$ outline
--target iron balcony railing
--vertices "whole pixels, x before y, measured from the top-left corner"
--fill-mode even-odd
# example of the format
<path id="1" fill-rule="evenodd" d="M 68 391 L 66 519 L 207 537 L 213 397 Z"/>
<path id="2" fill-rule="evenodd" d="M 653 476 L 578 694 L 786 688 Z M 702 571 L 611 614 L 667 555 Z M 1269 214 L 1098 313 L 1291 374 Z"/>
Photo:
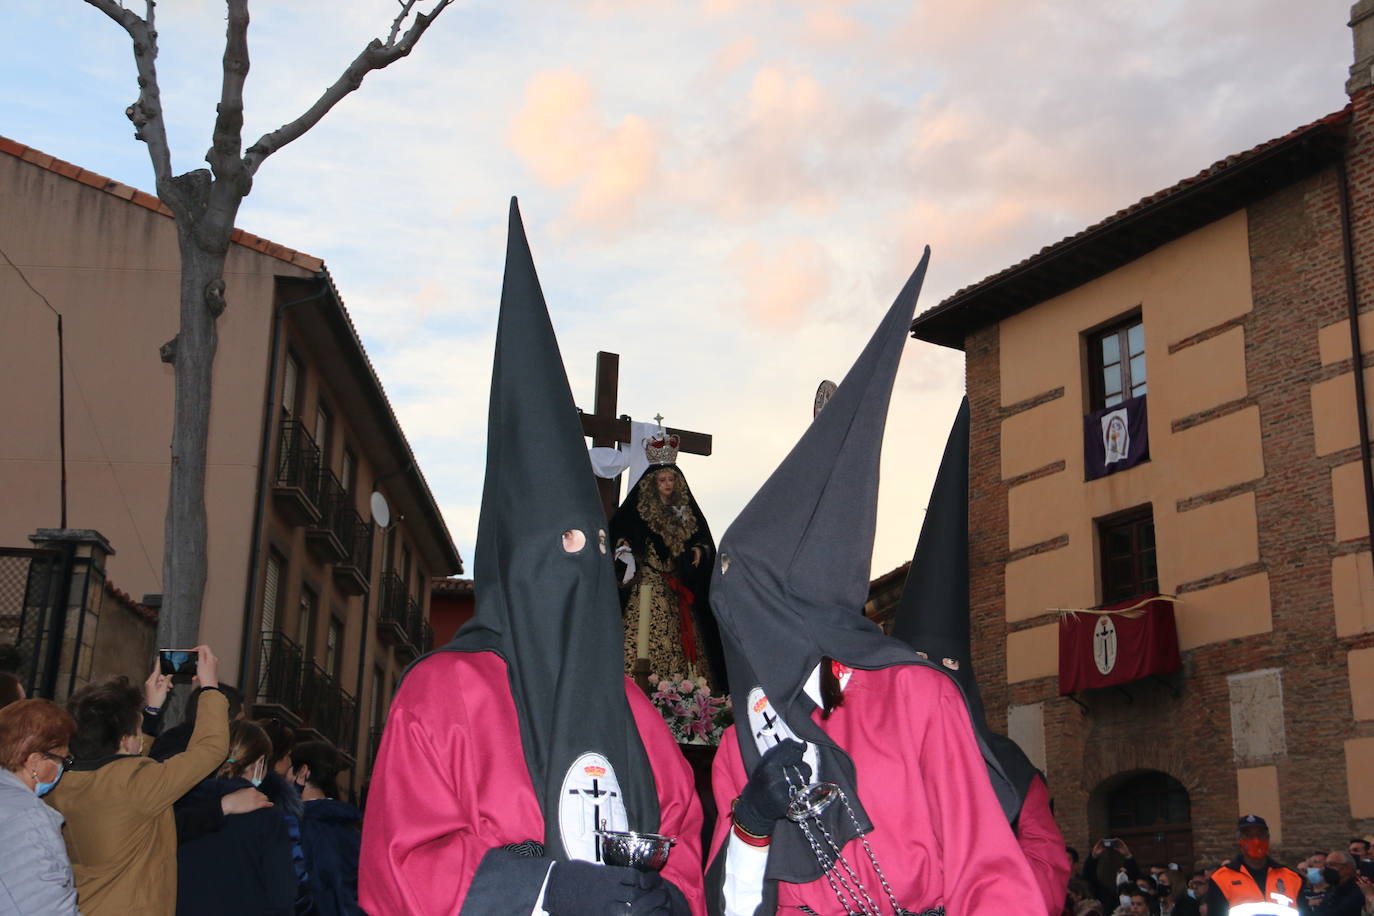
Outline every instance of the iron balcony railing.
<path id="1" fill-rule="evenodd" d="M 380 599 L 377 607 L 379 632 L 394 642 L 403 642 L 406 638 L 406 611 L 408 598 L 404 583 L 394 570 L 389 570 L 381 576 Z"/>
<path id="2" fill-rule="evenodd" d="M 364 582 L 368 581 L 370 575 L 373 539 L 373 526 L 365 521 L 356 510 L 348 509 L 347 527 L 352 531 L 351 540 L 344 542 L 349 545 L 349 556 L 340 564 L 355 568 Z"/>
<path id="3" fill-rule="evenodd" d="M 411 649 L 417 652 L 424 651 L 421 647 L 423 640 L 422 628 L 425 624 L 420 604 L 413 599 L 408 597 L 406 607 L 406 625 L 405 630 L 408 644 Z"/>
<path id="4" fill-rule="evenodd" d="M 320 450 L 302 421 L 287 419 L 282 422 L 279 455 L 275 484 L 279 487 L 299 489 L 313 504 L 319 505 L 319 494 Z"/>
<path id="5" fill-rule="evenodd" d="M 302 702 L 302 650 L 281 632 L 263 632 L 260 641 L 260 661 L 257 690 L 258 703 L 280 707 L 296 715 L 300 713 Z"/>
<path id="6" fill-rule="evenodd" d="M 280 632 L 266 632 L 261 635 L 261 663 L 258 678 L 257 704 L 278 707 L 289 713 L 304 727 L 313 729 L 340 750 L 352 757 L 356 752 L 356 704 L 354 698 L 339 686 L 332 677 L 317 664 L 305 658 L 300 648 Z"/>
<path id="7" fill-rule="evenodd" d="M 356 714 L 356 705 L 351 695 L 338 686 L 332 677 L 317 664 L 308 661 L 302 668 L 303 691 L 301 714 L 303 726 L 314 729 L 337 748 L 350 756 L 355 756 Z"/>
<path id="8" fill-rule="evenodd" d="M 336 475 L 330 470 L 324 469 L 320 473 L 321 509 L 322 513 L 321 526 L 329 528 L 341 544 L 347 545 L 351 554 L 355 523 L 359 518 L 358 514 L 353 508 L 353 496 L 344 487 Z"/>

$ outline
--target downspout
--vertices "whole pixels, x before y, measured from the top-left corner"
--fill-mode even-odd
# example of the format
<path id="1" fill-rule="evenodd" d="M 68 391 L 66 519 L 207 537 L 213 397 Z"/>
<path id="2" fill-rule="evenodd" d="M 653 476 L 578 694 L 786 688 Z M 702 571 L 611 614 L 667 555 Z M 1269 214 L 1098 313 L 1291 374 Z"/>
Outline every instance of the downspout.
<path id="1" fill-rule="evenodd" d="M 1367 398 L 1363 368 L 1363 351 L 1359 326 L 1359 310 L 1356 287 L 1353 246 L 1350 219 L 1350 196 L 1346 170 L 1343 162 L 1337 162 L 1336 167 L 1338 182 L 1339 210 L 1344 261 L 1346 293 L 1351 342 L 1357 418 L 1366 508 L 1367 533 L 1374 542 L 1374 463 L 1371 459 L 1370 434 L 1367 413 Z"/>
<path id="2" fill-rule="evenodd" d="M 255 685 L 251 685 L 255 656 L 254 648 L 254 598 L 263 524 L 271 471 L 269 461 L 273 440 L 274 425 L 276 370 L 280 350 L 283 315 L 286 308 L 321 298 L 327 294 L 326 289 L 300 299 L 274 304 L 269 347 L 269 357 L 265 399 L 260 440 L 259 471 L 251 532 L 241 642 L 239 677 L 239 687 L 245 699 L 245 704 L 251 704 L 256 694 Z"/>

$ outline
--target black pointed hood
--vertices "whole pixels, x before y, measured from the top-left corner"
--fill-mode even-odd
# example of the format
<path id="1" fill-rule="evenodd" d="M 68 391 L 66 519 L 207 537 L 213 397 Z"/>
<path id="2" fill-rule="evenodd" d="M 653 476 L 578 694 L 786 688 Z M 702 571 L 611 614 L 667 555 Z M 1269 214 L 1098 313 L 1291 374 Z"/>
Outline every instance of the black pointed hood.
<path id="1" fill-rule="evenodd" d="M 870 826 L 858 794 L 853 762 L 809 716 L 815 707 L 802 689 L 823 656 L 862 670 L 923 663 L 909 646 L 884 634 L 862 612 L 868 593 L 875 528 L 881 446 L 892 388 L 929 257 L 929 248 L 828 404 L 722 537 L 710 593 L 726 650 L 741 752 L 748 770 L 760 756 L 744 713 L 751 708 L 751 693 L 759 687 L 790 731 L 818 747 L 822 779 L 841 784 L 865 830 Z M 768 868 L 768 878 L 802 883 L 820 876 L 819 867 L 800 830 L 782 822 L 775 833 Z M 836 804 L 826 810 L 827 827 L 841 844 L 856 835 L 853 825 Z"/>
<path id="2" fill-rule="evenodd" d="M 475 555 L 475 616 L 444 650 L 497 652 L 507 662 L 528 770 L 545 819 L 545 843 L 550 855 L 565 855 L 559 833 L 559 793 L 566 773 L 581 754 L 592 750 L 610 760 L 622 789 L 632 830 L 654 832 L 659 824 L 659 811 L 653 776 L 625 694 L 621 619 L 612 563 L 606 548 L 605 521 L 564 367 L 515 201 L 511 201 L 506 262 L 490 394 L 487 461 Z M 571 530 L 583 532 L 586 544 L 571 554 L 564 549 L 562 533 Z"/>
<path id="3" fill-rule="evenodd" d="M 993 750 L 1016 795 L 998 794 L 1010 821 L 1017 817 L 1035 768 L 1014 741 L 989 729 L 972 661 L 971 650 L 968 539 L 968 504 L 970 407 L 965 396 L 955 417 L 930 498 L 916 549 L 893 622 L 891 634 L 925 655 L 959 685 L 967 704 L 971 720 L 983 744 Z"/>

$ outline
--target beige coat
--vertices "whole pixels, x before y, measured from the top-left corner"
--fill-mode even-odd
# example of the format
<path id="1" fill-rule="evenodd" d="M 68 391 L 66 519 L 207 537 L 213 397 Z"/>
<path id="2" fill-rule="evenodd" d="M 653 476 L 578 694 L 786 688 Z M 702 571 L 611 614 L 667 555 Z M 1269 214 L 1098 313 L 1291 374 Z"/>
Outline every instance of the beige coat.
<path id="1" fill-rule="evenodd" d="M 222 763 L 228 754 L 228 709 L 226 697 L 216 689 L 200 692 L 195 728 L 186 751 L 160 763 L 144 756 L 119 756 L 76 765 L 44 799 L 66 818 L 65 839 L 75 878 L 79 909 L 86 916 L 173 916 L 176 907 L 177 837 L 172 804 Z"/>

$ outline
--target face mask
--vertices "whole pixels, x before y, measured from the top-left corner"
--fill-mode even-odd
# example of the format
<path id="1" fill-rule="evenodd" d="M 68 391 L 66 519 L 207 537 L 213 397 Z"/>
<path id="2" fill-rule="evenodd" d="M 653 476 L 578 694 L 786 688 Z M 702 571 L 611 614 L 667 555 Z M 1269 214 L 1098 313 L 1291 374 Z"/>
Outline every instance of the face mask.
<path id="1" fill-rule="evenodd" d="M 1321 869 L 1314 867 L 1310 867 L 1306 869 L 1307 879 L 1311 885 L 1315 885 L 1321 883 L 1323 880 L 1323 873 Z"/>
<path id="2" fill-rule="evenodd" d="M 1118 873 L 1116 883 L 1119 886 L 1129 883 L 1130 879 L 1125 873 Z"/>
<path id="3" fill-rule="evenodd" d="M 1328 868 L 1321 873 L 1327 885 L 1334 886 L 1340 883 L 1341 879 L 1340 874 L 1336 869 Z"/>
<path id="4" fill-rule="evenodd" d="M 1190 898 L 1195 900 L 1198 899 L 1196 890 L 1191 888 L 1187 889 L 1187 894 Z"/>
<path id="5" fill-rule="evenodd" d="M 56 774 L 51 782 L 45 782 L 39 781 L 36 786 L 36 796 L 42 797 L 52 790 L 60 780 L 64 770 L 63 764 L 58 763 Z"/>
<path id="6" fill-rule="evenodd" d="M 1241 849 L 1245 856 L 1252 859 L 1266 859 L 1269 849 L 1269 840 L 1265 838 L 1252 837 L 1241 839 L 1239 844 Z"/>
<path id="7" fill-rule="evenodd" d="M 1119 895 L 1119 901 L 1121 906 L 1129 908 L 1131 905 L 1131 897 L 1128 895 Z"/>

